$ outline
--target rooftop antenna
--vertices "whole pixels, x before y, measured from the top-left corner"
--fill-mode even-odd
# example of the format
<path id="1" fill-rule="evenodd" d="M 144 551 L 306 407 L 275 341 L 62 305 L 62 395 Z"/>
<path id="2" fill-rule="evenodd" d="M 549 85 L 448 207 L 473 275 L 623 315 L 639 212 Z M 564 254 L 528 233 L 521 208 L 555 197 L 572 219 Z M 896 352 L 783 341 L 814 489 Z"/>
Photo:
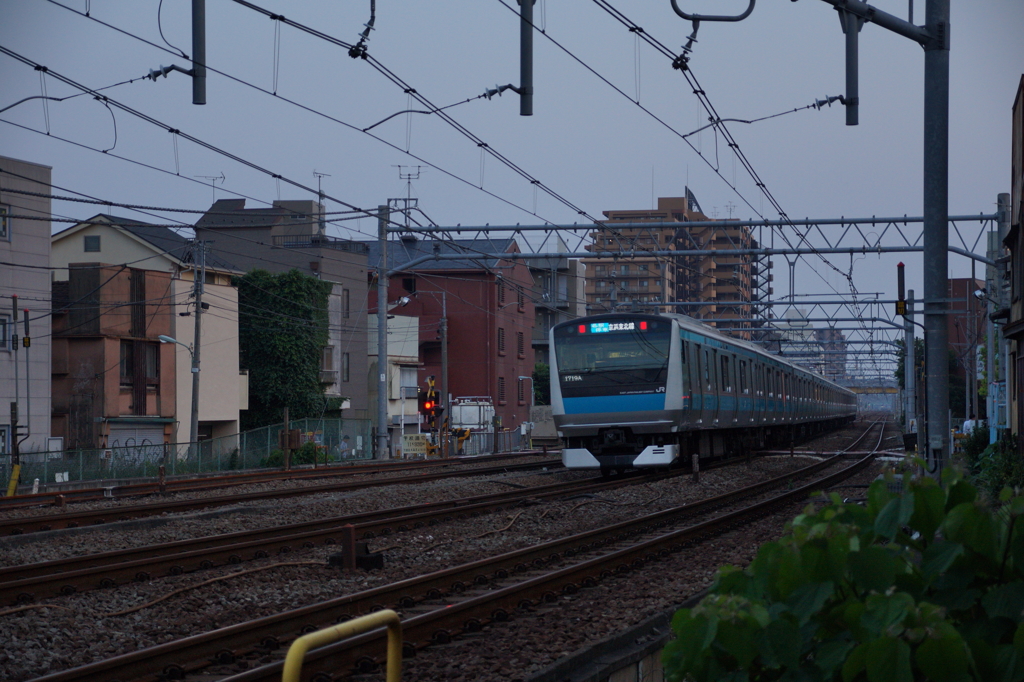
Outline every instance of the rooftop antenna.
<path id="1" fill-rule="evenodd" d="M 411 195 L 411 181 L 420 177 L 423 167 L 422 165 L 411 166 L 395 165 L 399 170 L 399 176 L 401 180 L 405 180 L 407 185 L 407 195 L 405 199 L 405 227 L 410 228 L 410 213 L 414 205 Z M 407 168 L 416 170 L 402 171 Z"/>
<path id="2" fill-rule="evenodd" d="M 729 219 L 732 219 L 734 212 L 737 207 L 731 200 L 726 203 L 725 208 L 728 214 Z"/>
<path id="3" fill-rule="evenodd" d="M 320 209 L 319 229 L 321 233 L 325 233 L 325 225 L 323 217 L 325 199 L 325 195 L 322 191 L 322 177 L 331 177 L 330 174 L 319 172 L 314 169 L 313 174 L 316 176 L 318 184 L 318 202 Z"/>
<path id="4" fill-rule="evenodd" d="M 212 192 L 212 199 L 215 204 L 215 183 L 219 180 L 223 184 L 226 179 L 226 177 L 222 171 L 219 176 L 210 176 L 198 175 L 193 177 L 205 179 L 210 181 Z"/>

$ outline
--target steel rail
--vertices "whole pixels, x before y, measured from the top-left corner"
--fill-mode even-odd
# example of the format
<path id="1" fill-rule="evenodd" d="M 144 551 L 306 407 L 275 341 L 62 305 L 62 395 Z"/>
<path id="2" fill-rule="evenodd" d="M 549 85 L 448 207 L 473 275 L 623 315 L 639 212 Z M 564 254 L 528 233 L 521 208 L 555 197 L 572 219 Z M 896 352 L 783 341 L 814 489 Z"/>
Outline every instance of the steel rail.
<path id="1" fill-rule="evenodd" d="M 62 682 L 152 680 L 178 678 L 209 665 L 211 661 L 227 663 L 260 647 L 271 650 L 309 631 L 393 604 L 401 608 L 410 608 L 424 599 L 436 599 L 446 594 L 463 592 L 470 584 L 484 585 L 507 578 L 512 573 L 541 568 L 551 560 L 593 550 L 607 543 L 633 538 L 643 530 L 696 514 L 704 513 L 792 482 L 796 477 L 809 475 L 840 462 L 844 456 L 838 455 L 797 471 L 710 499 L 650 514 L 643 517 L 413 578 L 260 619 L 227 627 L 39 678 L 37 682 Z M 488 620 L 501 620 L 509 615 L 506 606 L 494 606 L 482 620 L 477 614 L 467 620 L 468 629 Z M 780 498 L 790 500 L 824 484 L 820 480 L 785 494 Z M 421 625 L 431 620 L 424 615 L 411 619 L 417 638 L 424 637 Z M 870 461 L 870 456 L 839 473 L 847 476 Z M 328 647 L 309 657 L 308 661 L 333 655 L 334 647 Z M 435 631 L 444 630 L 443 626 L 429 626 Z M 463 614 L 467 606 L 452 613 Z M 280 668 L 271 674 L 280 678 Z M 351 642 L 363 642 L 362 637 Z"/>
<path id="2" fill-rule="evenodd" d="M 6 567 L 0 567 L 0 603 L 25 604 L 51 596 L 72 594 L 91 589 L 106 588 L 135 581 L 146 581 L 164 575 L 177 575 L 291 552 L 295 547 L 311 548 L 319 544 L 336 545 L 344 525 L 353 524 L 357 537 L 368 539 L 432 525 L 453 519 L 462 519 L 501 510 L 526 500 L 596 492 L 658 480 L 666 474 L 636 473 L 611 480 L 592 478 L 509 491 L 295 523 L 261 529 L 223 534 Z M 687 474 L 686 470 L 673 470 L 668 478 Z"/>
<path id="3" fill-rule="evenodd" d="M 491 467 L 463 468 L 454 471 L 428 472 L 407 476 L 340 482 L 325 485 L 243 493 L 234 495 L 144 504 L 140 505 L 27 517 L 0 519 L 0 536 L 103 524 L 113 520 L 121 521 L 163 514 L 230 505 L 248 501 L 293 497 L 350 490 L 381 485 L 411 484 L 456 477 L 489 475 L 509 471 L 524 471 L 547 467 L 562 467 L 561 461 L 553 458 L 548 460 Z"/>
<path id="4" fill-rule="evenodd" d="M 0 513 L 7 510 L 115 498 L 139 497 L 163 493 L 203 491 L 271 481 L 299 480 L 361 475 L 485 462 L 549 454 L 539 451 L 432 460 L 354 463 L 337 466 L 326 465 L 321 468 L 264 471 L 167 479 L 162 484 L 157 480 L 117 485 L 56 490 L 18 495 L 11 497 L 0 497 Z"/>

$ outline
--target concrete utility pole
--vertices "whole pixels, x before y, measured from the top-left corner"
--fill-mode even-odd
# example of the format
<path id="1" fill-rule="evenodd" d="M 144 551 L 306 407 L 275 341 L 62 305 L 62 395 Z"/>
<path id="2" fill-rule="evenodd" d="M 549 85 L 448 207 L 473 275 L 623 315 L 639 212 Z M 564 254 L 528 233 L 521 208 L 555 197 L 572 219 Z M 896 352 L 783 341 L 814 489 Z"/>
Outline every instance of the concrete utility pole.
<path id="1" fill-rule="evenodd" d="M 205 0 L 192 0 L 192 57 L 193 67 L 191 75 L 193 80 L 193 105 L 206 105 L 206 51 L 205 28 Z"/>
<path id="2" fill-rule="evenodd" d="M 533 7 L 536 0 L 519 0 L 520 8 L 521 26 L 520 45 L 521 49 L 520 62 L 521 72 L 519 93 L 520 97 L 520 116 L 533 116 Z"/>
<path id="3" fill-rule="evenodd" d="M 905 320 L 905 346 L 906 350 L 904 366 L 906 399 L 906 424 L 909 432 L 912 423 L 920 434 L 920 425 L 917 421 L 916 406 L 917 408 L 916 393 L 916 354 L 914 330 L 912 321 L 914 300 L 914 291 L 909 289 L 906 303 L 907 313 Z"/>
<path id="4" fill-rule="evenodd" d="M 377 272 L 377 304 L 378 368 L 379 372 L 378 387 L 377 415 L 378 421 L 376 459 L 388 459 L 387 390 L 388 351 L 387 342 L 387 313 L 389 281 L 387 242 L 387 228 L 391 211 L 388 205 L 379 205 L 378 210 L 378 229 L 379 261 Z"/>
<path id="5" fill-rule="evenodd" d="M 441 435 L 441 455 L 443 459 L 450 456 L 449 448 L 450 442 L 450 429 L 446 428 L 449 423 L 450 415 L 449 379 L 448 374 L 449 370 L 448 363 L 448 336 L 446 298 L 446 292 L 442 292 L 442 315 L 440 323 L 442 361 L 441 376 L 441 398 L 442 412 L 439 427 Z"/>
<path id="6" fill-rule="evenodd" d="M 199 260 L 194 269 L 195 321 L 191 371 L 192 377 L 191 417 L 189 443 L 189 449 L 194 456 L 198 456 L 198 432 L 199 408 L 201 329 L 201 318 L 203 309 L 202 296 L 204 292 L 205 278 L 205 263 L 206 245 L 205 241 L 196 241 L 194 247 L 194 256 Z"/>

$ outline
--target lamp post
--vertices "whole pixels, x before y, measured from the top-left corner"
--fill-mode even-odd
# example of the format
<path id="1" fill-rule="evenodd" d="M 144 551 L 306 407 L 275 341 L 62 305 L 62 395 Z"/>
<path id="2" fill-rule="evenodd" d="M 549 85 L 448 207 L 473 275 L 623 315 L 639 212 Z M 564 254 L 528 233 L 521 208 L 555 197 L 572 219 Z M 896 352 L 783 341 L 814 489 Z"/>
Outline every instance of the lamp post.
<path id="1" fill-rule="evenodd" d="M 190 424 L 189 447 L 190 455 L 193 451 L 193 448 L 197 446 L 198 432 L 199 366 L 198 359 L 191 346 L 166 335 L 159 335 L 158 338 L 161 343 L 171 343 L 180 345 L 184 347 L 189 351 L 192 362 L 191 370 L 192 374 L 191 422 Z"/>

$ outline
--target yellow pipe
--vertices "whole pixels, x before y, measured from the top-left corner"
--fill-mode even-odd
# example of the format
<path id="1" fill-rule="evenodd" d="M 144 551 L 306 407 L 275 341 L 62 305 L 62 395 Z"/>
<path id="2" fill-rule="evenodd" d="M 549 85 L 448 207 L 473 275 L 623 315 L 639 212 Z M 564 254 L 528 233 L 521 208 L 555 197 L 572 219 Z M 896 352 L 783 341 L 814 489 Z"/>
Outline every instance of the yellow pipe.
<path id="1" fill-rule="evenodd" d="M 20 472 L 21 464 L 16 464 L 12 466 L 11 475 L 7 492 L 7 497 L 11 497 L 15 496 L 20 476 Z"/>
<path id="2" fill-rule="evenodd" d="M 304 635 L 292 643 L 285 660 L 281 682 L 299 682 L 305 656 L 308 651 L 386 625 L 388 629 L 387 662 L 386 669 L 386 682 L 400 682 L 402 662 L 402 629 L 398 614 L 392 610 L 382 610 L 324 629 Z"/>

